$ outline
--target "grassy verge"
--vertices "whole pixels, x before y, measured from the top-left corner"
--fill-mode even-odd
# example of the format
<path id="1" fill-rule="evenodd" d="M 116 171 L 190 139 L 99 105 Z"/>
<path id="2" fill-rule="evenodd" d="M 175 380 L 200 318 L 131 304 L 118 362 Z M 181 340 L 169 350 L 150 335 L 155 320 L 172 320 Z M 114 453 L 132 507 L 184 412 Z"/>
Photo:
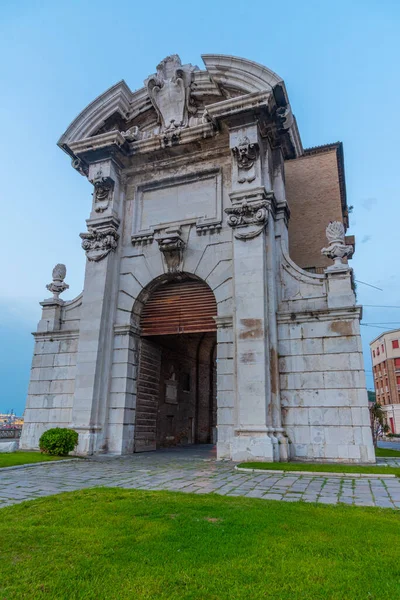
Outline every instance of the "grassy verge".
<path id="1" fill-rule="evenodd" d="M 384 465 L 374 466 L 363 466 L 353 465 L 317 463 L 307 463 L 291 462 L 287 463 L 277 462 L 270 463 L 266 462 L 246 462 L 238 465 L 239 467 L 251 469 L 262 469 L 269 470 L 292 471 L 325 472 L 345 473 L 384 474 L 393 474 L 400 477 L 400 468 L 390 467 Z"/>
<path id="2" fill-rule="evenodd" d="M 400 451 L 384 448 L 375 448 L 375 453 L 377 457 L 400 457 Z"/>
<path id="3" fill-rule="evenodd" d="M 6 467 L 16 466 L 25 464 L 41 462 L 58 460 L 62 460 L 66 458 L 72 458 L 70 457 L 58 457 L 46 455 L 39 452 L 18 451 L 11 453 L 0 453 L 0 469 Z"/>
<path id="4" fill-rule="evenodd" d="M 398 542 L 400 514 L 393 510 L 278 502 L 243 498 L 229 498 L 216 496 L 99 488 L 40 499 L 1 509 L 0 530 L 1 598 L 24 600 L 50 599 L 75 600 L 187 599 L 194 600 L 262 599 L 287 600 L 342 600 L 346 598 L 353 600 L 387 600 L 400 597 L 400 546 Z"/>

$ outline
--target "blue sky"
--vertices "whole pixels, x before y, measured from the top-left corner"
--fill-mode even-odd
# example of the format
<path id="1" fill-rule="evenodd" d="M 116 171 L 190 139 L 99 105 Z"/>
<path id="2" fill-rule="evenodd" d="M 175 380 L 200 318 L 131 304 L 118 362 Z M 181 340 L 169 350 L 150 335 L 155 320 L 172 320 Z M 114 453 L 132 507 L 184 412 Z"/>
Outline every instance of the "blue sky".
<path id="1" fill-rule="evenodd" d="M 400 60 L 400 4 L 395 0 L 287 0 L 283 3 L 260 0 L 244 3 L 214 0 L 192 3 L 173 0 L 152 2 L 69 0 L 2 0 L 0 24 L 0 114 L 1 208 L 3 215 L 0 261 L 0 411 L 13 408 L 20 414 L 24 408 L 33 344 L 32 335 L 41 313 L 38 302 L 49 295 L 44 285 L 50 282 L 53 265 L 59 261 L 67 264 L 69 289 L 62 297 L 72 300 L 83 288 L 84 254 L 80 247 L 79 232 L 84 231 L 91 204 L 91 185 L 70 167 L 69 159 L 55 144 L 73 118 L 98 95 L 123 78 L 133 90 L 139 88 L 161 59 L 174 52 L 184 61 L 202 66 L 201 53 L 222 53 L 246 57 L 270 67 L 285 80 L 291 104 L 298 121 L 304 147 L 342 140 L 344 144 L 348 204 L 355 206 L 349 232 L 357 236 L 357 251 L 352 263 L 357 279 L 382 288 L 383 292 L 358 284 L 358 299 L 361 304 L 400 306 L 400 285 L 398 274 L 400 170 L 398 157 L 400 81 L 398 67 Z M 386 328 L 400 327 L 400 308 L 364 308 L 364 322 L 375 325 L 362 327 L 368 387 L 372 388 L 368 342 Z"/>

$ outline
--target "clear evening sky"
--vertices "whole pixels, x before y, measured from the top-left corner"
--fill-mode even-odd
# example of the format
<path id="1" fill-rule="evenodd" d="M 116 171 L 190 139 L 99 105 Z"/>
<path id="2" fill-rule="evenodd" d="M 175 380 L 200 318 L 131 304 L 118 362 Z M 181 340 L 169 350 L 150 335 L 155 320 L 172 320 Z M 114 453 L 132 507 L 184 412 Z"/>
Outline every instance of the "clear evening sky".
<path id="1" fill-rule="evenodd" d="M 42 310 L 38 303 L 49 295 L 44 285 L 50 282 L 52 268 L 58 261 L 67 264 L 69 289 L 62 297 L 70 300 L 81 292 L 85 260 L 79 237 L 91 207 L 91 185 L 71 168 L 69 159 L 55 144 L 75 116 L 98 95 L 123 78 L 134 91 L 165 56 L 177 52 L 183 61 L 202 66 L 201 53 L 221 53 L 245 57 L 265 65 L 284 78 L 305 148 L 341 140 L 344 147 L 348 204 L 354 206 L 349 234 L 356 234 L 357 248 L 352 264 L 357 280 L 382 288 L 383 292 L 358 283 L 359 304 L 393 306 L 397 308 L 365 307 L 362 327 L 368 387 L 373 388 L 368 342 L 386 329 L 400 327 L 400 288 L 398 263 L 400 236 L 400 164 L 398 155 L 399 127 L 400 3 L 396 0 L 287 0 L 282 3 L 260 0 L 249 2 L 210 0 L 195 3 L 172 0 L 147 2 L 128 1 L 0 0 L 0 104 L 1 126 L 0 145 L 2 222 L 0 264 L 0 412 L 13 408 L 19 414 L 24 409 L 33 345 L 32 335 Z"/>

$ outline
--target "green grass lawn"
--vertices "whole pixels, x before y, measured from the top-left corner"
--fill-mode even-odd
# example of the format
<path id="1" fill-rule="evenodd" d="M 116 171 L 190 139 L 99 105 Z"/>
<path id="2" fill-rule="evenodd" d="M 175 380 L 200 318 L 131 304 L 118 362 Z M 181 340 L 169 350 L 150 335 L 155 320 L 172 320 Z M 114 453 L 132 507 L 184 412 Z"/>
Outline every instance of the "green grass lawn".
<path id="1" fill-rule="evenodd" d="M 0 468 L 8 467 L 32 463 L 49 461 L 60 460 L 72 457 L 59 457 L 46 455 L 39 452 L 27 451 L 19 451 L 11 453 L 0 453 Z"/>
<path id="2" fill-rule="evenodd" d="M 307 463 L 291 462 L 287 463 L 277 462 L 248 462 L 237 465 L 242 468 L 253 469 L 280 470 L 283 471 L 298 471 L 321 472 L 348 473 L 382 474 L 393 474 L 400 477 L 400 468 L 390 467 L 383 465 L 375 466 L 363 466 L 342 464 L 322 463 Z"/>
<path id="3" fill-rule="evenodd" d="M 98 488 L 39 499 L 0 510 L 0 596 L 2 600 L 130 600 L 134 599 L 205 600 L 269 599 L 278 600 L 390 600 L 400 597 L 400 514 L 394 510 L 279 502 L 233 497 Z"/>
<path id="4" fill-rule="evenodd" d="M 377 457 L 400 457 L 400 451 L 384 448 L 375 448 L 375 453 Z"/>

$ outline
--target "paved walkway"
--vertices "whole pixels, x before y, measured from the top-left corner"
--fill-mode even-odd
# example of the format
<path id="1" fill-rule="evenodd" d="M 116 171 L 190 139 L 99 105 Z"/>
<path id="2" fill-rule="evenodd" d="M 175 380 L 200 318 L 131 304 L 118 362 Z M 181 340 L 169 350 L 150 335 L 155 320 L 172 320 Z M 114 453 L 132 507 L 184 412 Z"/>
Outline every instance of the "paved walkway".
<path id="1" fill-rule="evenodd" d="M 211 446 L 195 446 L 190 448 L 169 450 L 138 454 L 119 458 L 100 458 L 67 462 L 59 462 L 37 465 L 24 469 L 0 471 L 0 507 L 31 499 L 69 491 L 98 486 L 205 493 L 215 493 L 230 496 L 242 496 L 275 500 L 316 502 L 322 504 L 336 504 L 340 502 L 360 506 L 370 506 L 400 508 L 400 479 L 356 479 L 313 476 L 249 473 L 235 471 L 232 462 L 216 462 L 214 451 Z M 389 459 L 389 464 L 399 466 L 399 460 Z"/>

